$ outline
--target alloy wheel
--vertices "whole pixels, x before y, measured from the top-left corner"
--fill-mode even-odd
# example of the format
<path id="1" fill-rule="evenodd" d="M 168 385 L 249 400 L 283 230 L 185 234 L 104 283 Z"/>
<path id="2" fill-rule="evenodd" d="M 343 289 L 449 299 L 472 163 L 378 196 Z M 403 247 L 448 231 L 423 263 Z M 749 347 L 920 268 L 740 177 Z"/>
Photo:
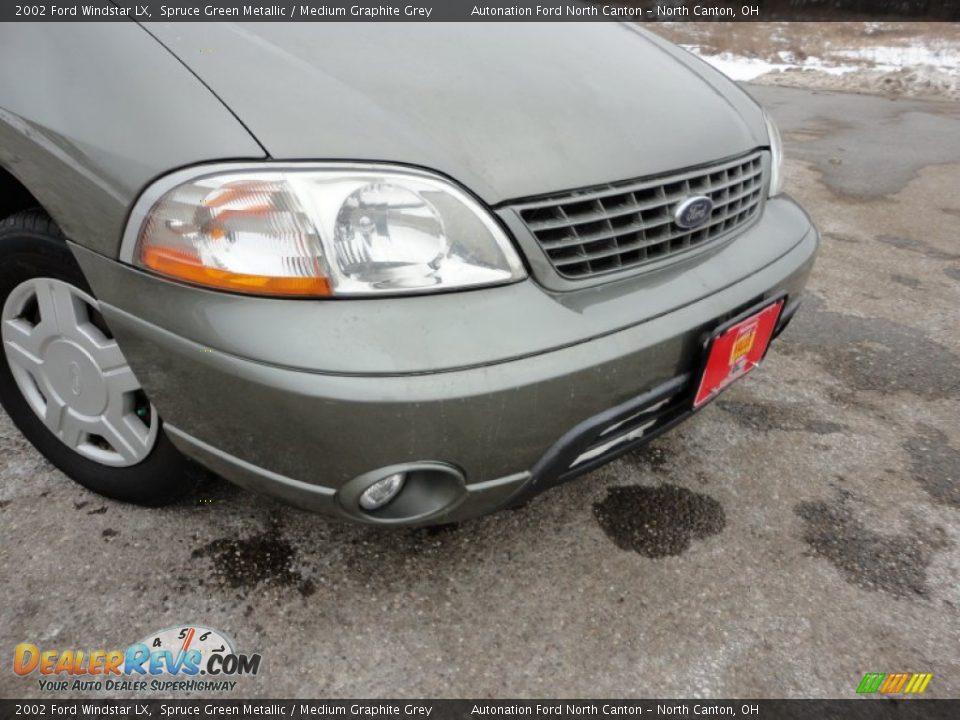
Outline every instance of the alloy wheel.
<path id="1" fill-rule="evenodd" d="M 3 350 L 14 379 L 29 406 L 59 440 L 85 458 L 111 467 L 128 467 L 140 463 L 149 456 L 157 440 L 159 419 L 100 314 L 97 300 L 69 283 L 50 278 L 33 278 L 17 286 L 9 295 L 0 314 Z"/>

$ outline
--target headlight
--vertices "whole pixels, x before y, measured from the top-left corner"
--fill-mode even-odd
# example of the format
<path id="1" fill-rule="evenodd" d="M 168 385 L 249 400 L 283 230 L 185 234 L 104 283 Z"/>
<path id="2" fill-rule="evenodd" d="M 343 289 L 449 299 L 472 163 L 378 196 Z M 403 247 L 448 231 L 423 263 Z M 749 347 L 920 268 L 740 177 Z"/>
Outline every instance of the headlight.
<path id="1" fill-rule="evenodd" d="M 509 240 L 487 210 L 458 187 L 437 176 L 412 170 L 372 166 L 279 166 L 263 165 L 254 167 L 229 167 L 172 176 L 145 193 L 132 214 L 123 259 L 157 273 L 186 282 L 242 293 L 288 296 L 371 295 L 381 293 L 413 293 L 509 283 L 526 277 L 523 265 Z"/>
<path id="2" fill-rule="evenodd" d="M 783 192 L 783 148 L 781 135 L 776 124 L 769 114 L 765 113 L 765 117 L 769 140 L 771 153 L 771 176 L 769 194 L 770 198 Z"/>

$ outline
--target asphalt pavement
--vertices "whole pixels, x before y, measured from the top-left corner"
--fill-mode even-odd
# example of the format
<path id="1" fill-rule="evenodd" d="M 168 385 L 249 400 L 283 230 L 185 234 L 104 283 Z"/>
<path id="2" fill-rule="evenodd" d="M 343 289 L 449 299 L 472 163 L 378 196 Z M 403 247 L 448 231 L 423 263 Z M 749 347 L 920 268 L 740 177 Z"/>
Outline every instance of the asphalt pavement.
<path id="1" fill-rule="evenodd" d="M 960 187 L 960 105 L 753 86 L 781 124 L 787 147 L 788 190 L 811 212 L 825 236 L 804 308 L 759 370 L 680 428 L 589 476 L 540 496 L 524 507 L 446 529 L 387 531 L 331 523 L 209 478 L 194 496 L 175 506 L 152 511 L 105 500 L 69 481 L 40 457 L 0 412 L 0 659 L 0 697 L 44 696 L 35 677 L 19 678 L 9 670 L 14 644 L 27 641 L 52 649 L 120 649 L 160 628 L 197 623 L 224 631 L 242 652 L 262 654 L 261 673 L 240 680 L 233 697 L 454 697 L 458 696 L 851 697 L 864 672 L 933 672 L 928 697 L 960 697 Z"/>

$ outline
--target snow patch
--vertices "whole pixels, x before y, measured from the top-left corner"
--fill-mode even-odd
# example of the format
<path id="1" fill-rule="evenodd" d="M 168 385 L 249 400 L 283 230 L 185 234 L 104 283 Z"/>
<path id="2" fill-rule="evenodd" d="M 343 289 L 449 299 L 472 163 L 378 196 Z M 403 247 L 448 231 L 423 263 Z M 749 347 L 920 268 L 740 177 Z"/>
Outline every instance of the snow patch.
<path id="1" fill-rule="evenodd" d="M 797 57 L 793 52 L 779 51 L 768 60 L 725 52 L 718 54 L 704 54 L 699 45 L 687 45 L 683 47 L 735 81 L 810 87 L 857 92 L 870 92 L 921 97 L 960 98 L 960 53 L 954 45 L 925 45 L 881 46 L 830 50 L 828 57 Z"/>
<path id="2" fill-rule="evenodd" d="M 700 54 L 695 46 L 685 46 L 686 49 L 736 81 L 749 81 L 771 72 L 791 70 L 814 70 L 833 75 L 841 75 L 858 70 L 858 66 L 833 64 L 816 57 L 809 57 L 797 62 L 792 53 L 786 52 L 778 53 L 779 62 L 770 62 L 762 59 L 739 56 L 729 52 L 716 55 Z"/>
<path id="3" fill-rule="evenodd" d="M 836 50 L 834 54 L 840 57 L 866 62 L 873 65 L 875 69 L 891 71 L 922 66 L 929 66 L 948 71 L 960 71 L 960 52 L 956 47 L 945 45 L 934 47 L 911 45 L 905 46 L 887 47 L 883 46 Z"/>

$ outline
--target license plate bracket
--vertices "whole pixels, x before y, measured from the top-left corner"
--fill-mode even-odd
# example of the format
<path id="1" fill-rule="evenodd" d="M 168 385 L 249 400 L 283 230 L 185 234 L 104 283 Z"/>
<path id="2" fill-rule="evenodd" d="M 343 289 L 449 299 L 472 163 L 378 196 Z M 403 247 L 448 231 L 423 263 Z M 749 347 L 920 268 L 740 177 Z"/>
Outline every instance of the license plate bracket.
<path id="1" fill-rule="evenodd" d="M 695 410 L 713 399 L 733 383 L 745 376 L 759 365 L 767 351 L 785 302 L 785 295 L 772 300 L 767 300 L 725 323 L 712 332 L 706 343 L 705 359 L 693 405 Z"/>

